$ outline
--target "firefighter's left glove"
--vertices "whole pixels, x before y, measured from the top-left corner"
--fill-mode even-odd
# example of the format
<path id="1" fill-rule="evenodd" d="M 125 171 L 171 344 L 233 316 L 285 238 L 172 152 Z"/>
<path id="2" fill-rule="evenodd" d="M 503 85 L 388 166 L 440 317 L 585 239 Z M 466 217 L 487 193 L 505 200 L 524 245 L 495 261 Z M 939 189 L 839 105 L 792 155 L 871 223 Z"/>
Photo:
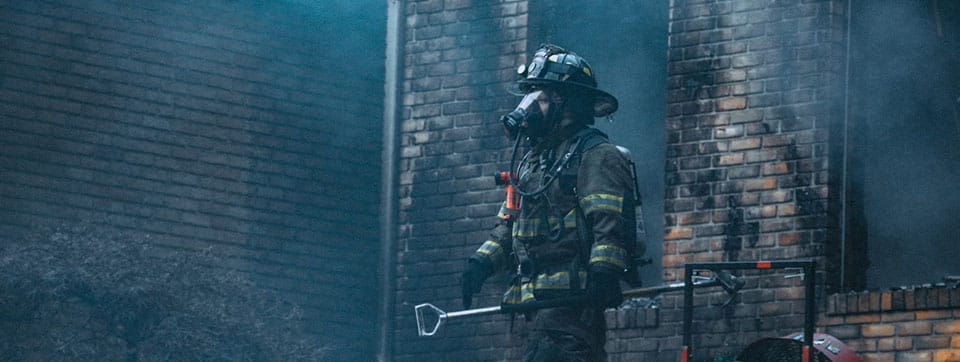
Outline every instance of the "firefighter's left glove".
<path id="1" fill-rule="evenodd" d="M 462 299 L 464 309 L 469 309 L 472 304 L 473 295 L 479 292 L 484 282 L 490 276 L 492 267 L 487 263 L 481 260 L 471 258 L 467 261 L 465 269 L 462 275 Z"/>
<path id="2" fill-rule="evenodd" d="M 613 308 L 619 306 L 623 300 L 619 274 L 607 268 L 599 267 L 593 267 L 590 270 L 587 282 L 587 293 L 590 297 L 595 305 L 602 308 Z"/>

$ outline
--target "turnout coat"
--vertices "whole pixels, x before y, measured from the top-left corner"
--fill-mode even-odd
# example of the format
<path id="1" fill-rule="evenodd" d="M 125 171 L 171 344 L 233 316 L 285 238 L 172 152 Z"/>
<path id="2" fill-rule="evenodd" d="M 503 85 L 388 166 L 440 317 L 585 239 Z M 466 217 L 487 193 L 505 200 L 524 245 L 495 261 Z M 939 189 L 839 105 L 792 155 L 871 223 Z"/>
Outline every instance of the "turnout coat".
<path id="1" fill-rule="evenodd" d="M 616 146 L 608 142 L 605 134 L 592 128 L 584 127 L 557 141 L 542 141 L 526 153 L 517 172 L 517 188 L 529 194 L 521 197 L 518 210 L 506 209 L 506 202 L 498 215 L 499 222 L 486 240 L 471 257 L 497 271 L 516 269 L 517 273 L 504 295 L 503 304 L 514 304 L 573 295 L 585 291 L 590 270 L 604 268 L 618 275 L 627 267 L 628 253 L 624 243 L 624 232 L 634 232 L 625 228 L 624 207 L 632 207 L 633 183 L 629 160 Z M 530 195 L 540 188 L 545 188 L 542 193 Z"/>

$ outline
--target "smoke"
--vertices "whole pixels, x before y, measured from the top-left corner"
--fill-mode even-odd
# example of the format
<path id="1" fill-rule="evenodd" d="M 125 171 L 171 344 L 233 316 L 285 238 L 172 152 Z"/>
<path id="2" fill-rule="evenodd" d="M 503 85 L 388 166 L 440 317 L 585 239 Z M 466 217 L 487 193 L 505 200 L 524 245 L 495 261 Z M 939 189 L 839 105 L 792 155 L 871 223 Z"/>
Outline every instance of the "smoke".
<path id="1" fill-rule="evenodd" d="M 847 200 L 863 210 L 863 219 L 848 221 L 859 229 L 867 245 L 867 287 L 879 288 L 937 282 L 945 275 L 960 273 L 956 261 L 960 256 L 956 227 L 960 217 L 960 149 L 956 145 L 960 141 L 954 103 L 958 96 L 958 57 L 957 42 L 960 7 L 954 2 L 918 1 L 856 1 L 854 5 L 851 39 L 851 76 L 850 80 L 851 118 L 848 156 L 854 166 L 850 171 L 851 188 L 862 194 L 862 200 Z"/>
<path id="2" fill-rule="evenodd" d="M 665 135 L 663 120 L 665 99 L 664 92 L 666 81 L 667 17 L 669 13 L 666 2 L 639 2 L 627 0 L 603 1 L 602 6 L 590 6 L 579 2 L 549 1 L 539 6 L 545 10 L 539 15 L 545 37 L 541 39 L 530 39 L 533 46 L 542 41 L 557 44 L 584 57 L 595 72 L 599 87 L 617 97 L 620 105 L 612 121 L 597 119 L 597 128 L 610 135 L 611 141 L 629 149 L 637 168 L 639 192 L 643 199 L 643 208 L 647 238 L 647 255 L 654 263 L 641 269 L 641 276 L 646 283 L 658 283 L 662 278 L 660 271 L 664 228 L 663 224 L 664 194 Z"/>
<path id="3" fill-rule="evenodd" d="M 352 72 L 355 77 L 383 83 L 382 71 L 385 55 L 383 50 L 385 41 L 386 3 L 344 0 L 287 0 L 294 6 L 300 5 L 302 12 L 294 15 L 316 23 L 315 28 L 310 30 L 316 31 L 325 41 L 307 45 L 322 62 L 348 72 Z M 371 69 L 380 69 L 380 72 L 370 72 Z"/>

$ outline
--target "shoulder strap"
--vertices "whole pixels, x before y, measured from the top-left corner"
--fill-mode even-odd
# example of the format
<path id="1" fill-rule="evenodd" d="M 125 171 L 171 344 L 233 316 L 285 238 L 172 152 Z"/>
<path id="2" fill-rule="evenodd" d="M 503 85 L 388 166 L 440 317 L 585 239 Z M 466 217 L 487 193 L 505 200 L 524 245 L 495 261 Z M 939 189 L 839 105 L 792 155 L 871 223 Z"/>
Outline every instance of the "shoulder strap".
<path id="1" fill-rule="evenodd" d="M 608 142 L 608 136 L 604 133 L 594 128 L 585 128 L 575 133 L 573 138 L 575 139 L 579 138 L 583 140 L 580 143 L 580 152 L 585 151 L 591 149 L 596 146 L 600 144 Z"/>
<path id="2" fill-rule="evenodd" d="M 580 265 L 586 265 L 588 260 L 593 241 L 592 228 L 587 224 L 589 223 L 579 203 L 579 191 L 574 187 L 573 191 L 577 202 L 575 206 L 576 224 L 576 229 L 580 243 Z M 580 139 L 580 148 L 576 157 L 576 167 L 570 167 L 570 171 L 575 178 L 579 170 L 582 153 L 587 151 L 603 143 L 608 143 L 607 135 L 597 129 L 591 128 L 585 128 L 575 133 L 574 138 Z"/>

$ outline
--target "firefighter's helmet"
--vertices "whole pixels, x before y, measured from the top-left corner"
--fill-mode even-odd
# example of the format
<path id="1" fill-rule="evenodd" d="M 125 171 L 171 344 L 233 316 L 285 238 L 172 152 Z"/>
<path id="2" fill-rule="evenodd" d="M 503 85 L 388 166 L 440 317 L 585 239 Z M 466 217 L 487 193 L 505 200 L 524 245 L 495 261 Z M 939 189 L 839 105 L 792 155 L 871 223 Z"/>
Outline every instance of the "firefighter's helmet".
<path id="1" fill-rule="evenodd" d="M 525 93 L 533 91 L 540 87 L 559 87 L 583 92 L 587 96 L 594 96 L 593 112 L 595 117 L 605 117 L 615 112 L 618 107 L 618 101 L 614 96 L 597 88 L 597 83 L 592 69 L 584 58 L 559 46 L 543 43 L 535 53 L 533 59 L 529 65 L 521 65 L 518 69 L 518 74 L 522 77 L 517 83 L 521 92 Z"/>

